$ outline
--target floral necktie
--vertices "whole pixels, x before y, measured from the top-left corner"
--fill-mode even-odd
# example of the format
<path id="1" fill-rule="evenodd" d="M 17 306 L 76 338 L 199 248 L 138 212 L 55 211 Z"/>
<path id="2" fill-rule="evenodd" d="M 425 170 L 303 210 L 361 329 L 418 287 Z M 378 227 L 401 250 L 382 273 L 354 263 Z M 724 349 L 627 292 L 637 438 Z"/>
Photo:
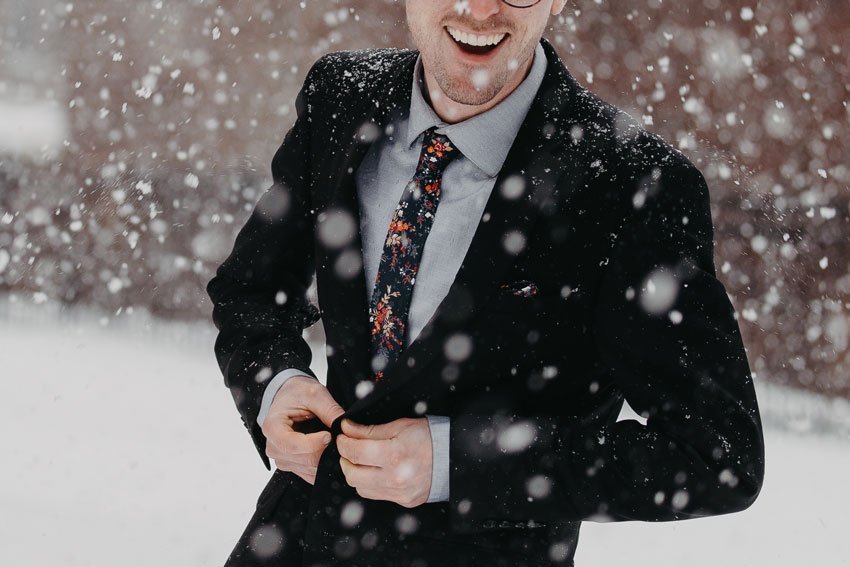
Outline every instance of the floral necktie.
<path id="1" fill-rule="evenodd" d="M 418 268 L 427 237 L 432 226 L 441 195 L 441 177 L 446 166 L 460 154 L 447 137 L 435 132 L 436 126 L 426 130 L 417 168 L 412 180 L 408 183 L 396 208 L 388 230 L 372 294 L 369 311 L 371 334 L 373 381 L 378 381 L 383 378 L 385 369 L 397 359 L 405 343 L 410 304 Z"/>

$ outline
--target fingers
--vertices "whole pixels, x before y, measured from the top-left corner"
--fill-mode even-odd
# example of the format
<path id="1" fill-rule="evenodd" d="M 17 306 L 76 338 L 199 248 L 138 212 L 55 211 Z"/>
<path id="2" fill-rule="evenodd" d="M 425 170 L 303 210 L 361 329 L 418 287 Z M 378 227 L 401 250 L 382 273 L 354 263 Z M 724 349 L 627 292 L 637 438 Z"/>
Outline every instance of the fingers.
<path id="1" fill-rule="evenodd" d="M 262 430 L 267 439 L 266 454 L 275 461 L 277 468 L 292 471 L 307 482 L 314 483 L 317 467 L 322 454 L 332 439 L 331 431 L 321 431 L 309 433 L 301 432 L 305 429 L 315 429 L 312 425 L 297 432 L 294 428 L 299 424 L 315 417 L 329 428 L 340 415 L 346 413 L 322 384 L 313 378 L 301 376 L 293 376 L 279 389 L 274 398 L 269 413 L 263 423 Z"/>
<path id="2" fill-rule="evenodd" d="M 331 395 L 327 388 L 323 387 L 314 391 L 308 402 L 307 406 L 329 429 L 337 418 L 346 412 L 336 401 Z"/>
<path id="3" fill-rule="evenodd" d="M 281 438 L 282 445 L 278 445 L 287 453 L 293 455 L 320 454 L 329 443 L 332 438 L 331 432 L 325 431 L 306 434 L 294 431 L 284 432 Z"/>
<path id="4" fill-rule="evenodd" d="M 263 423 L 262 431 L 266 438 L 282 449 L 291 450 L 298 453 L 303 453 L 319 449 L 324 440 L 330 441 L 330 431 L 319 431 L 311 433 L 294 430 L 297 424 L 282 420 L 271 418 L 267 418 Z"/>
<path id="5" fill-rule="evenodd" d="M 290 459 L 296 462 L 313 465 L 317 464 L 321 455 L 331 438 L 330 432 L 319 432 L 307 434 L 297 432 L 291 430 L 282 432 L 274 438 L 268 438 L 266 451 L 270 458 Z"/>
<path id="6" fill-rule="evenodd" d="M 381 487 L 389 489 L 397 487 L 389 482 L 385 482 L 386 475 L 382 475 L 377 471 L 378 467 L 354 464 L 344 457 L 340 457 L 340 464 L 341 469 L 348 485 L 356 488 L 367 487 L 371 487 L 376 481 L 376 479 L 380 479 Z"/>
<path id="7" fill-rule="evenodd" d="M 340 455 L 355 464 L 373 466 L 385 466 L 397 464 L 398 459 L 396 444 L 391 440 L 356 439 L 340 433 L 336 440 L 337 449 Z"/>
<path id="8" fill-rule="evenodd" d="M 327 446 L 324 442 L 318 441 L 319 448 L 311 452 L 298 453 L 294 453 L 278 446 L 271 442 L 267 443 L 266 453 L 269 458 L 274 460 L 276 468 L 285 471 L 291 471 L 309 483 L 314 484 L 318 464 L 325 447 Z M 293 435 L 302 438 L 309 438 L 306 442 L 315 444 L 316 439 L 320 439 L 324 434 L 331 435 L 325 431 L 319 433 L 309 434 L 293 433 Z"/>
<path id="9" fill-rule="evenodd" d="M 376 500 L 385 500 L 395 502 L 405 507 L 414 507 L 427 502 L 431 486 L 431 473 L 430 468 L 425 468 L 416 464 L 413 460 L 406 461 L 394 467 L 375 467 L 364 465 L 354 464 L 344 457 L 340 457 L 340 465 L 348 485 L 354 488 L 361 497 Z"/>
<path id="10" fill-rule="evenodd" d="M 424 502 L 422 502 L 413 498 L 408 490 L 404 489 L 380 488 L 357 487 L 356 491 L 359 496 L 366 499 L 390 501 L 398 504 L 406 508 L 413 508 Z"/>
<path id="11" fill-rule="evenodd" d="M 342 431 L 336 438 L 336 445 L 340 456 L 339 463 L 348 485 L 355 488 L 358 494 L 365 498 L 392 501 L 406 507 L 414 507 L 427 502 L 431 487 L 432 459 L 431 433 L 427 418 L 403 418 L 386 424 L 368 425 L 349 424 L 347 419 L 341 422 Z"/>
<path id="12" fill-rule="evenodd" d="M 412 419 L 408 418 L 400 418 L 384 424 L 360 424 L 348 419 L 343 419 L 341 423 L 341 430 L 344 434 L 361 439 L 390 439 L 396 437 L 403 431 L 408 428 L 419 424 L 419 419 L 427 419 L 425 418 Z"/>
<path id="13" fill-rule="evenodd" d="M 300 375 L 296 375 L 287 380 L 274 396 L 268 417 L 264 421 L 263 432 L 266 433 L 266 422 L 275 422 L 269 427 L 278 427 L 282 422 L 291 425 L 295 422 L 317 417 L 326 427 L 330 428 L 335 420 L 345 413 L 344 409 L 339 405 L 324 385 L 314 378 Z"/>
<path id="14" fill-rule="evenodd" d="M 315 484 L 316 473 L 317 469 L 314 467 L 305 467 L 294 465 L 291 463 L 280 463 L 275 461 L 276 468 L 286 472 L 292 472 L 307 482 L 312 485 Z"/>

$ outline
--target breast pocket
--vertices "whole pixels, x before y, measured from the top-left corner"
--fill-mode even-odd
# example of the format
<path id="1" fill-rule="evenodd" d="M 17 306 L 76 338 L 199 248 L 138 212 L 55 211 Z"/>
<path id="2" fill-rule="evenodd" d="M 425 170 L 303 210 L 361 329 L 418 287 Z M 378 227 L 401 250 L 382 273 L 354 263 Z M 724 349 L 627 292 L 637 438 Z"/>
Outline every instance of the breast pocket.
<path id="1" fill-rule="evenodd" d="M 496 294 L 496 305 L 505 310 L 519 322 L 538 316 L 554 315 L 558 310 L 566 307 L 571 295 L 571 290 L 568 285 L 561 288 L 555 288 L 534 283 L 527 280 L 521 280 L 507 284 L 501 284 Z"/>

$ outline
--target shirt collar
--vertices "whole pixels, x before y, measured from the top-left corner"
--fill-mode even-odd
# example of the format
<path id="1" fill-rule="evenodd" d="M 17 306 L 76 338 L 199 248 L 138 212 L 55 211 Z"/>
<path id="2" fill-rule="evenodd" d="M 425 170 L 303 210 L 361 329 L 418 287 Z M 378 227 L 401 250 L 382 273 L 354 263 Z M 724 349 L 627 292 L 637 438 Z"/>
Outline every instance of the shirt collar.
<path id="1" fill-rule="evenodd" d="M 406 142 L 410 148 L 425 130 L 437 125 L 437 133 L 446 134 L 463 155 L 490 177 L 497 176 L 543 80 L 547 65 L 546 57 L 542 44 L 538 41 L 530 71 L 524 80 L 511 94 L 487 111 L 454 124 L 448 124 L 438 117 L 421 92 L 425 80 L 420 85 L 421 55 L 418 55 L 415 63 Z"/>

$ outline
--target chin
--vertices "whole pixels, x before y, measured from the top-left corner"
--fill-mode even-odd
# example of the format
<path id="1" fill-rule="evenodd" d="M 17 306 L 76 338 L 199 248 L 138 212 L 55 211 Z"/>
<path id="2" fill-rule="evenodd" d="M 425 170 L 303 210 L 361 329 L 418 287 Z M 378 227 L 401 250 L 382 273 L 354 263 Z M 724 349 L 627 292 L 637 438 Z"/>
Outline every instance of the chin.
<path id="1" fill-rule="evenodd" d="M 494 98 L 497 93 L 492 93 L 487 90 L 477 91 L 470 87 L 469 89 L 465 89 L 462 91 L 454 91 L 446 92 L 446 96 L 457 103 L 472 106 L 479 106 L 488 102 Z"/>
<path id="2" fill-rule="evenodd" d="M 470 82 L 464 80 L 445 85 L 442 89 L 446 96 L 457 103 L 474 106 L 480 106 L 492 100 L 504 87 L 503 83 L 491 83 L 479 90 L 474 87 Z"/>

